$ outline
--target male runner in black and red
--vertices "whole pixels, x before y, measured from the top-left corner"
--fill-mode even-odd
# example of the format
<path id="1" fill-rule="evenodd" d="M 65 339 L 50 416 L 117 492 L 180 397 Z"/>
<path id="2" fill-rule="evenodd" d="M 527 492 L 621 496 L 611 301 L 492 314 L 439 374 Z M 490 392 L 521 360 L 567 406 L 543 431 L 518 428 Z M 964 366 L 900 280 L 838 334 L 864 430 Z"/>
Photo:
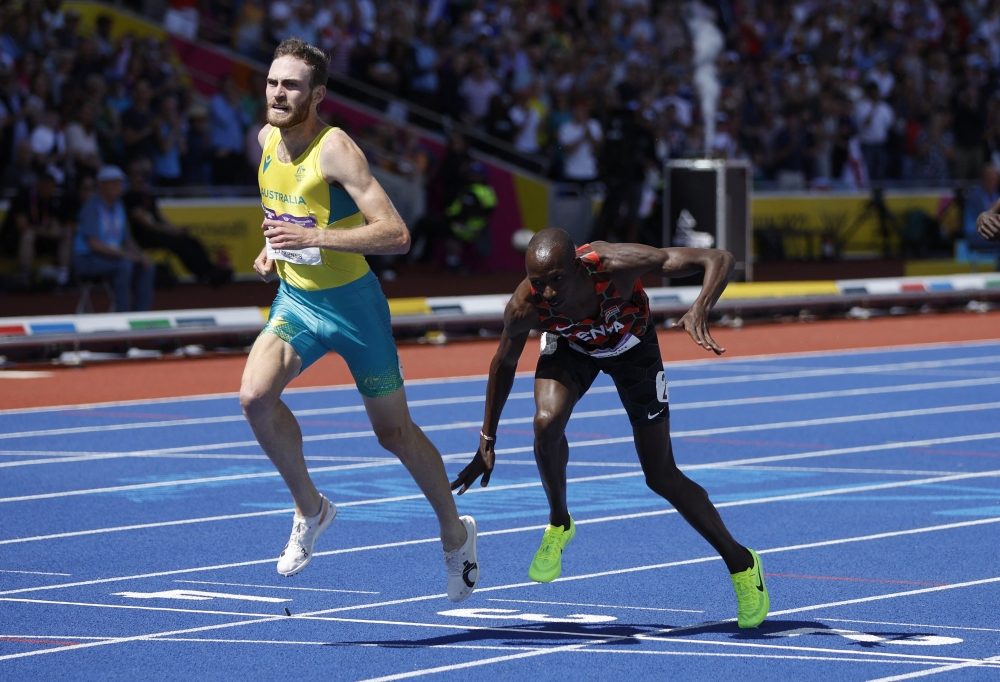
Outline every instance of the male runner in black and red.
<path id="1" fill-rule="evenodd" d="M 674 327 L 685 329 L 697 344 L 720 355 L 723 351 L 709 335 L 707 315 L 727 285 L 735 263 L 731 253 L 713 249 L 669 248 L 659 249 L 641 245 L 597 242 L 576 249 L 566 231 L 546 228 L 531 238 L 526 255 L 527 276 L 507 304 L 499 347 L 490 367 L 485 413 L 479 448 L 473 459 L 451 485 L 462 494 L 482 475 L 482 486 L 487 486 L 494 466 L 496 430 L 514 380 L 517 363 L 532 329 L 544 331 L 535 379 L 534 453 L 550 508 L 549 524 L 529 570 L 530 579 L 548 583 L 561 573 L 561 553 L 576 531 L 566 503 L 566 468 L 570 455 L 564 429 L 574 407 L 602 370 L 612 377 L 632 425 L 635 445 L 648 487 L 663 497 L 716 549 L 728 567 L 737 594 L 739 627 L 755 627 L 763 621 L 770 606 L 759 556 L 733 539 L 704 489 L 684 475 L 675 464 L 670 440 L 668 394 L 657 338 L 640 278 L 644 273 L 676 277 L 704 270 L 704 283 L 699 297 Z"/>

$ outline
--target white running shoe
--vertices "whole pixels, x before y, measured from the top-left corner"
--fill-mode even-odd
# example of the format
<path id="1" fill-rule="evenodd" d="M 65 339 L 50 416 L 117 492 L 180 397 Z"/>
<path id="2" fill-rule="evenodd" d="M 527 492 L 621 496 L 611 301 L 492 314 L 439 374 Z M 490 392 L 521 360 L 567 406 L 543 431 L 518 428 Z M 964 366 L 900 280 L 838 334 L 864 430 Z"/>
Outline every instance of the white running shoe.
<path id="1" fill-rule="evenodd" d="M 475 520 L 470 516 L 461 516 L 460 520 L 467 530 L 467 539 L 462 546 L 454 550 L 443 552 L 448 573 L 447 596 L 453 602 L 460 602 L 467 598 L 473 591 L 478 583 L 480 576 L 476 550 L 477 532 L 477 526 Z"/>
<path id="2" fill-rule="evenodd" d="M 277 572 L 286 577 L 294 575 L 305 568 L 312 559 L 313 547 L 317 538 L 331 525 L 337 514 L 337 508 L 324 496 L 322 500 L 321 510 L 317 515 L 310 517 L 304 517 L 296 514 L 293 519 L 293 527 L 291 535 L 280 555 L 277 565 Z"/>

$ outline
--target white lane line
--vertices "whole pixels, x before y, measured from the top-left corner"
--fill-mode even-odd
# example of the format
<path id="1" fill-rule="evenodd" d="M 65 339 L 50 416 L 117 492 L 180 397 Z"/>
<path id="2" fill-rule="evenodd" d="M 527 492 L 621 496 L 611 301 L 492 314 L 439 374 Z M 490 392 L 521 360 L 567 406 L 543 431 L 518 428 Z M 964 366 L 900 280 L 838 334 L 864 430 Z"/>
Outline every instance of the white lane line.
<path id="1" fill-rule="evenodd" d="M 882 355 L 939 350 L 953 351 L 957 349 L 982 348 L 996 345 L 996 341 L 971 341 L 951 343 L 909 344 L 830 351 L 815 351 L 788 353 L 771 353 L 748 356 L 713 358 L 709 360 L 664 362 L 664 367 L 691 370 L 707 367 L 716 368 L 721 365 L 747 363 L 764 363 L 783 358 L 821 358 L 854 357 L 860 355 Z M 39 407 L 4 409 L 0 410 L 0 417 L 10 415 L 89 410 L 116 407 L 184 403 L 238 398 L 238 392 L 220 392 L 220 393 L 85 403 Z M 887 363 L 843 369 L 824 368 L 819 370 L 802 370 L 822 372 L 824 376 L 833 373 L 873 373 L 911 369 L 929 369 L 956 366 L 984 364 L 1000 361 L 1000 356 L 983 356 L 934 361 L 899 363 Z M 407 380 L 407 386 L 465 383 L 488 380 L 487 374 L 470 376 Z M 349 391 L 356 389 L 354 384 L 336 385 L 285 389 L 284 394 L 300 394 Z M 754 378 L 744 379 L 750 381 L 772 378 L 801 378 L 784 376 L 774 377 L 772 373 L 764 373 Z M 533 372 L 521 372 L 516 375 L 518 379 L 532 379 Z"/>
<path id="2" fill-rule="evenodd" d="M 513 603 L 521 603 L 551 605 L 560 605 L 602 608 L 637 610 L 673 612 L 692 613 L 704 613 L 703 610 L 680 609 L 655 607 L 644 607 L 583 603 L 552 601 L 522 600 L 490 598 L 486 601 Z"/>
<path id="3" fill-rule="evenodd" d="M 73 574 L 65 573 L 44 572 L 34 571 L 14 570 L 0 569 L 0 573 L 11 573 L 24 574 L 39 575 L 62 576 L 70 576 Z"/>
<path id="4" fill-rule="evenodd" d="M 857 663 L 870 663 L 894 665 L 936 665 L 929 661 L 920 661 L 898 660 L 879 658 L 853 658 L 845 656 L 790 655 L 774 654 L 762 654 L 742 652 L 738 653 L 666 651 L 644 651 L 613 649 L 594 649 L 584 648 L 575 653 L 596 654 L 617 654 L 717 658 L 735 658 L 822 661 Z"/>
<path id="5" fill-rule="evenodd" d="M 892 531 L 848 538 L 812 542 L 769 549 L 757 550 L 758 554 L 765 554 L 833 546 L 852 543 L 885 539 L 915 534 L 984 525 L 1000 522 L 1000 517 L 963 522 L 896 531 Z M 561 576 L 552 582 L 565 582 L 654 570 L 682 565 L 687 565 L 722 560 L 717 554 L 712 556 L 634 567 L 615 569 L 574 576 Z M 523 586 L 529 586 L 534 583 L 520 583 L 515 585 L 480 588 L 476 592 L 483 592 Z M 24 591 L 34 591 L 47 588 L 24 589 Z M 770 614 L 776 615 L 777 611 Z"/>
<path id="6" fill-rule="evenodd" d="M 248 587 L 270 589 L 279 589 L 305 591 L 340 593 L 365 594 L 371 594 L 376 595 L 381 593 L 374 591 L 348 590 L 323 588 L 290 587 L 267 585 L 249 584 L 209 581 L 183 580 L 175 580 L 174 583 L 197 584 Z"/>
<path id="7" fill-rule="evenodd" d="M 100 584 L 234 568 L 273 562 L 273 558 L 182 569 L 178 569 L 134 575 L 80 581 L 44 586 L 31 587 L 0 591 L 0 595 L 18 594 Z M 771 549 L 758 550 L 758 554 L 816 548 L 863 541 L 877 540 L 922 533 L 986 525 L 1000 522 L 1000 517 L 960 522 L 833 540 L 821 541 Z M 565 576 L 558 578 L 559 582 L 641 571 L 720 560 L 718 554 L 713 556 L 602 572 L 580 576 Z M 421 539 L 318 552 L 313 556 L 327 556 L 439 542 L 438 538 Z M 537 531 L 544 528 L 545 524 L 518 528 L 481 532 L 480 536 L 500 535 L 519 532 Z M 509 585 L 478 588 L 477 593 L 537 585 L 534 581 Z M 578 525 L 631 517 L 630 516 L 601 519 L 579 520 Z"/>
<path id="8" fill-rule="evenodd" d="M 1000 409 L 1000 402 L 990 402 L 950 406 L 791 421 L 673 432 L 672 438 L 740 433 L 883 420 Z M 208 477 L 89 489 L 0 498 L 0 503 L 56 498 L 60 497 L 144 489 L 271 477 L 279 476 L 276 471 L 218 477 Z M 373 431 L 351 432 L 304 437 L 302 441 L 318 441 L 373 436 Z M 462 429 L 482 424 L 480 422 L 458 422 L 454 423 L 422 427 L 424 432 Z M 579 413 L 570 417 L 582 419 L 624 414 L 623 408 Z M 237 442 L 213 445 L 193 446 L 166 449 L 159 452 L 171 452 L 200 449 L 205 450 L 220 447 L 235 447 Z M 313 469 L 317 472 L 382 465 L 382 462 Z M 500 424 L 529 423 L 533 421 L 533 417 L 502 420 Z M 632 441 L 632 436 L 599 440 L 603 444 Z M 497 450 L 498 454 L 515 451 L 531 450 L 531 447 Z M 256 441 L 246 441 L 244 445 L 257 445 Z M 157 451 L 139 451 L 140 455 Z M 594 443 L 584 440 L 583 445 Z"/>
<path id="9" fill-rule="evenodd" d="M 743 405 L 779 403 L 821 399 L 895 393 L 938 390 L 1000 384 L 1000 377 L 995 377 L 866 388 L 792 394 L 682 403 L 672 405 L 672 411 L 738 406 Z M 245 422 L 243 415 L 227 415 L 223 416 L 87 426 L 0 433 L 0 440 L 9 439 L 144 429 L 211 424 Z M 408 401 L 408 406 L 415 407 L 484 402 L 484 395 L 445 398 Z M 338 414 L 353 412 L 364 412 L 364 405 L 356 405 L 292 411 L 297 417 Z M 526 399 L 533 398 L 533 392 L 519 392 L 510 394 L 508 400 Z M 587 394 L 611 393 L 618 389 L 606 386 L 592 388 Z M 689 385 L 703 380 L 682 380 L 671 383 L 672 387 Z M 623 410 L 614 414 L 624 414 Z"/>
<path id="10" fill-rule="evenodd" d="M 877 420 L 996 409 L 1000 406 L 999 402 L 919 409 L 786 422 L 673 432 L 672 437 L 700 436 L 814 426 Z M 258 447 L 256 440 L 138 451 L 138 454 L 153 454 L 203 451 L 241 447 Z M 373 436 L 373 431 L 363 431 L 303 436 L 303 442 L 317 442 Z M 480 420 L 425 426 L 420 427 L 426 432 L 481 428 Z M 620 409 L 575 413 L 570 419 L 588 419 L 604 416 L 616 416 L 625 414 L 624 409 Z M 532 423 L 533 417 L 502 419 L 499 425 L 523 424 Z M 631 442 L 632 436 L 602 439 L 601 444 L 610 443 Z M 521 452 L 532 451 L 532 446 L 506 450 L 510 452 Z"/>
<path id="11" fill-rule="evenodd" d="M 224 481 L 244 480 L 276 477 L 280 475 L 277 471 L 264 473 L 244 474 L 196 479 L 187 479 L 101 488 L 0 498 L 0 503 L 20 502 L 83 495 L 141 490 Z M 907 486 L 1000 475 L 1000 470 L 993 471 L 956 474 L 907 482 Z M 423 499 L 424 494 L 415 494 L 366 500 L 360 500 L 336 503 L 341 507 L 357 506 Z M 490 488 L 472 488 L 464 494 L 473 494 L 486 492 L 539 487 L 543 484 L 539 480 L 535 482 L 497 486 Z M 574 478 L 567 481 L 582 482 L 642 476 L 643 471 L 630 471 L 625 473 L 600 475 Z M 357 468 L 367 465 L 347 465 L 343 466 L 322 467 L 311 469 L 311 473 Z M 850 489 L 858 492 L 879 489 L 885 486 L 897 487 L 900 483 L 890 483 L 871 486 L 858 486 Z M 767 501 L 774 501 L 780 499 L 798 499 L 780 496 L 773 498 L 762 498 Z M 819 496 L 832 493 L 817 491 L 805 495 L 812 496 Z"/>
<path id="12" fill-rule="evenodd" d="M 807 606 L 791 608 L 772 612 L 768 616 L 784 615 L 815 610 L 876 601 L 900 597 L 931 593 L 950 590 L 965 587 L 975 586 L 1000 582 L 1000 577 L 991 578 L 918 589 L 839 601 Z"/>
<path id="13" fill-rule="evenodd" d="M 533 631 L 518 627 L 489 626 L 460 623 L 434 623 L 327 616 L 308 614 L 293 614 L 291 618 L 324 622 L 469 631 L 510 634 L 531 634 L 550 637 L 571 637 L 590 640 L 628 641 L 636 639 L 649 639 L 653 641 L 686 644 L 760 648 L 789 651 L 834 654 L 846 657 L 838 660 L 858 660 L 850 657 L 865 656 L 877 657 L 884 662 L 906 662 L 929 665 L 939 665 L 943 662 L 953 663 L 974 662 L 978 659 L 920 654 L 908 654 L 888 652 L 861 651 L 792 645 L 753 643 L 719 642 L 708 640 L 672 638 L 657 638 L 653 632 L 633 635 L 605 635 L 576 631 L 561 631 L 555 630 Z M 144 607 L 76 602 L 18 599 L 1 600 L 25 603 L 119 609 L 129 609 L 215 615 L 233 615 L 278 620 L 282 618 L 265 614 L 162 607 Z M 666 634 L 691 629 L 702 629 L 712 624 L 701 623 L 696 625 L 655 631 Z M 155 635 L 147 635 L 149 641 L 163 640 L 168 642 L 173 638 Z M 87 637 L 68 637 L 65 639 L 81 639 L 102 640 L 111 638 Z M 247 640 L 220 640 L 222 642 L 240 643 Z M 208 641 L 201 638 L 188 638 L 192 641 Z M 358 646 L 380 646 L 373 643 Z M 232 623 L 236 626 L 243 623 Z M 655 651 L 647 653 L 662 653 Z"/>
<path id="14" fill-rule="evenodd" d="M 901 675 L 879 678 L 869 682 L 898 682 L 904 680 L 912 679 L 972 667 L 980 667 L 993 662 L 1000 662 L 1000 656 L 996 656 L 973 662 L 961 663 L 924 670 Z"/>
<path id="15" fill-rule="evenodd" d="M 144 490 L 178 486 L 241 480 L 249 480 L 265 478 L 274 478 L 280 476 L 278 471 L 256 473 L 167 481 L 60 492 L 1 498 L 0 503 L 6 503 L 59 498 L 84 495 Z M 361 500 L 336 503 L 338 507 L 353 506 L 419 499 L 424 499 L 424 494 L 417 494 L 380 498 L 376 500 Z M 361 464 L 311 468 L 309 473 L 316 473 L 349 469 L 366 468 L 372 465 Z M 619 474 L 610 474 L 573 479 L 578 481 L 637 476 L 642 472 L 630 472 Z M 540 486 L 540 482 L 499 486 L 493 489 L 498 490 Z M 468 492 L 479 492 L 483 489 L 475 489 Z"/>
<path id="16" fill-rule="evenodd" d="M 789 472 L 863 474 L 884 475 L 946 475 L 957 472 L 949 471 L 927 470 L 870 469 L 864 468 L 838 468 L 804 467 L 789 466 L 785 467 L 775 466 L 737 466 L 733 469 L 752 471 L 784 471 Z"/>
<path id="17" fill-rule="evenodd" d="M 281 640 L 245 640 L 237 639 L 158 637 L 149 641 L 204 643 L 262 644 L 283 645 L 307 645 L 354 647 L 379 647 L 384 645 L 374 643 L 344 643 L 332 641 L 303 641 Z M 399 644 L 391 644 L 392 648 L 430 648 L 476 650 L 519 651 L 529 651 L 540 650 L 542 647 L 516 646 L 461 645 L 455 644 L 438 644 L 427 646 L 416 644 L 411 645 Z M 925 665 L 937 665 L 933 662 L 929 662 Z"/>
<path id="18" fill-rule="evenodd" d="M 4 370 L 0 372 L 0 379 L 25 379 L 48 378 L 54 375 L 52 372 L 44 371 L 26 371 Z"/>
<path id="19" fill-rule="evenodd" d="M 731 642 L 658 636 L 687 630 L 700 629 L 727 622 L 721 621 L 671 628 L 632 635 L 606 635 L 575 631 L 561 631 L 555 630 L 533 631 L 518 627 L 490 626 L 461 623 L 431 623 L 365 618 L 356 618 L 319 615 L 325 611 L 291 615 L 293 619 L 341 623 L 469 631 L 510 634 L 531 634 L 550 637 L 572 637 L 588 640 L 627 641 L 639 639 L 661 643 L 735 647 L 833 654 L 849 657 L 866 656 L 877 657 L 887 662 L 908 662 L 932 665 L 939 665 L 944 662 L 951 663 L 978 662 L 978 659 L 922 654 L 907 654 L 890 652 L 858 651 L 797 645 Z M 285 617 L 249 612 L 237 612 L 171 607 L 157 607 L 11 598 L 0 601 L 46 605 L 170 612 L 204 615 L 226 615 L 275 621 L 281 620 Z M 141 636 L 149 641 L 171 639 L 155 634 Z M 74 639 L 108 640 L 113 638 L 83 637 L 68 637 Z M 228 625 L 234 627 L 247 623 L 235 622 Z M 583 642 L 587 646 L 604 642 Z M 350 610 L 347 606 L 336 610 Z M 230 640 L 237 644 L 244 640 Z M 376 643 L 363 646 L 378 646 Z M 446 595 L 434 595 L 442 598 Z"/>
<path id="20" fill-rule="evenodd" d="M 936 625 L 867 620 L 827 618 L 817 618 L 818 621 L 833 622 L 885 625 L 901 627 L 910 627 L 926 629 L 948 629 L 974 631 L 995 632 L 1000 632 L 1000 629 L 994 628 L 983 628 L 963 626 Z"/>
<path id="21" fill-rule="evenodd" d="M 288 616 L 277 616 L 244 621 L 218 624 L 193 628 L 104 640 L 96 642 L 0 656 L 0 661 L 9 659 L 48 654 L 63 651 L 143 640 L 160 637 L 194 633 L 258 623 L 272 622 L 286 618 Z M 979 525 L 1000 521 L 999 519 L 994 519 L 943 525 L 850 538 L 846 538 L 761 551 L 760 553 L 769 553 L 852 542 L 856 542 L 895 536 L 949 529 L 968 526 Z M 415 597 L 336 608 L 293 616 L 293 617 L 308 618 L 322 616 L 332 613 L 352 610 L 382 607 L 445 598 L 444 593 Z M 125 578 L 104 579 L 51 587 L 66 587 L 87 584 L 94 584 L 118 580 L 144 578 L 187 571 L 170 571 Z M 654 566 L 653 568 L 720 560 L 718 556 L 679 561 Z M 479 592 L 493 591 L 528 586 L 537 586 L 537 583 L 531 582 L 479 589 Z M 139 609 L 148 610 L 161 610 L 161 607 L 144 607 L 95 604 L 86 604 L 90 606 Z M 14 601 L 32 603 L 61 603 L 19 598 L 2 597 L 0 601 Z M 706 626 L 706 623 L 700 625 L 658 631 L 663 633 Z M 636 570 L 648 570 L 648 567 L 636 567 L 636 569 L 625 569 L 620 572 L 628 572 Z M 1 595 L 32 590 L 0 591 Z M 67 605 L 85 605 L 74 602 L 60 602 Z M 234 614 L 245 618 L 248 614 L 236 613 Z M 463 629 L 475 629 L 470 626 L 462 626 Z M 699 640 L 694 640 L 695 643 L 705 643 Z M 568 579 L 559 577 L 560 582 Z M 602 572 L 594 577 L 606 574 Z M 906 655 L 893 654 L 898 657 Z M 583 646 L 590 645 L 586 642 Z"/>
<path id="22" fill-rule="evenodd" d="M 684 471 L 733 467 L 759 463 L 880 451 L 912 447 L 921 447 L 1000 438 L 1000 432 L 935 439 L 930 439 L 845 448 L 719 462 L 679 467 Z M 207 522 L 235 520 L 291 513 L 291 508 L 205 517 L 76 531 L 1 540 L 0 545 L 83 536 L 87 535 L 148 529 Z M 594 446 L 606 444 L 608 439 L 570 443 L 572 447 Z M 622 519 L 640 518 L 669 512 L 653 512 L 614 517 Z M 485 489 L 473 488 L 468 492 L 478 492 L 508 488 L 494 486 Z M 467 456 L 466 453 L 444 456 L 446 461 Z M 519 448 L 497 449 L 497 454 L 522 450 Z M 582 480 L 573 477 L 569 482 Z M 410 499 L 418 499 L 418 495 Z"/>
<path id="23" fill-rule="evenodd" d="M 587 643 L 567 645 L 553 648 L 471 661 L 462 663 L 429 668 L 362 680 L 361 682 L 388 682 L 422 676 L 471 668 L 544 655 L 576 651 L 592 644 L 604 644 L 614 641 L 605 639 Z"/>
<path id="24" fill-rule="evenodd" d="M 184 403 L 228 399 L 238 399 L 239 392 L 222 392 L 216 393 L 180 396 L 85 403 L 26 408 L 0 409 L 0 417 L 10 415 L 91 410 L 114 407 Z M 463 383 L 488 380 L 488 375 L 471 375 L 471 376 L 405 380 L 406 386 L 415 386 Z M 333 392 L 356 391 L 355 383 L 348 384 L 308 387 L 285 388 L 283 395 Z M 525 372 L 517 375 L 522 378 L 533 376 L 533 374 Z"/>

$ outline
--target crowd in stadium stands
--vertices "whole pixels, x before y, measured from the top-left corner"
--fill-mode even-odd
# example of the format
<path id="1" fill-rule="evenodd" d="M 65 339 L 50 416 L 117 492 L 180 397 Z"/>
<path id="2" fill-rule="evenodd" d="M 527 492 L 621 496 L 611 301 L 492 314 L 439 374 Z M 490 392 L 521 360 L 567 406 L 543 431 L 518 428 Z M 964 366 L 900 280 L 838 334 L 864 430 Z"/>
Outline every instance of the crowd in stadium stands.
<path id="1" fill-rule="evenodd" d="M 550 155 L 558 178 L 588 180 L 617 171 L 613 159 L 636 143 L 619 135 L 650 137 L 654 144 L 628 156 L 648 160 L 704 155 L 704 125 L 691 68 L 692 48 L 684 3 L 677 0 L 392 0 L 377 3 L 372 0 L 217 0 L 205 4 L 205 24 L 217 27 L 213 34 L 247 56 L 264 59 L 275 42 L 294 34 L 316 43 L 332 54 L 332 68 L 392 94 L 469 123 L 527 153 Z M 860 185 L 900 180 L 929 186 L 978 177 L 982 163 L 1000 153 L 1000 105 L 991 95 L 1000 62 L 1000 6 L 990 1 L 717 0 L 711 3 L 725 34 L 725 48 L 717 60 L 722 89 L 710 154 L 750 159 L 757 177 L 791 188 L 812 185 Z"/>
<path id="2" fill-rule="evenodd" d="M 173 67 L 170 41 L 111 39 L 113 21 L 110 16 L 99 17 L 95 32 L 81 32 L 80 15 L 57 0 L 0 3 L 0 175 L 4 192 L 13 198 L 0 231 L 1 255 L 19 259 L 21 284 L 30 287 L 38 253 L 51 252 L 55 262 L 44 275 L 59 284 L 67 283 L 71 264 L 78 275 L 108 277 L 115 285 L 118 310 L 150 306 L 151 266 L 138 247 L 157 247 L 173 251 L 200 280 L 218 284 L 231 276 L 229 268 L 212 265 L 203 245 L 180 228 L 167 223 L 143 193 L 147 175 L 158 186 L 252 181 L 251 163 L 245 158 L 245 134 L 259 118 L 263 98 L 246 96 L 223 79 L 218 94 L 205 104 L 196 101 Z M 132 182 L 126 194 L 122 168 L 127 168 Z M 89 230 L 101 238 L 82 237 Z"/>
<path id="3" fill-rule="evenodd" d="M 693 76 L 689 4 L 675 0 L 170 0 L 171 8 L 198 12 L 199 36 L 266 64 L 277 42 L 294 35 L 318 45 L 331 54 L 331 71 L 462 122 L 531 156 L 546 158 L 553 178 L 588 188 L 602 180 L 609 205 L 626 206 L 630 223 L 647 214 L 660 163 L 668 159 L 705 155 L 706 122 Z M 980 178 L 984 162 L 1000 162 L 1000 99 L 995 94 L 1000 65 L 1000 3 L 983 0 L 799 0 L 709 0 L 725 43 L 715 62 L 721 87 L 708 154 L 750 161 L 756 182 L 787 189 L 901 183 L 944 186 Z M 249 93 L 225 77 L 207 102 L 182 85 L 170 42 L 126 36 L 112 41 L 113 18 L 100 16 L 95 31 L 81 31 L 79 15 L 56 0 L 0 0 L 0 173 L 4 188 L 32 188 L 43 175 L 60 187 L 67 201 L 105 165 L 121 166 L 130 176 L 148 175 L 151 186 L 253 183 L 260 152 L 255 135 L 264 123 L 262 75 L 252 75 Z M 455 158 L 436 159 L 403 128 L 389 123 L 368 131 L 352 130 L 381 169 L 428 179 L 427 211 L 441 215 L 469 179 L 467 171 L 447 186 Z M 141 10 L 139 0 L 124 4 Z"/>

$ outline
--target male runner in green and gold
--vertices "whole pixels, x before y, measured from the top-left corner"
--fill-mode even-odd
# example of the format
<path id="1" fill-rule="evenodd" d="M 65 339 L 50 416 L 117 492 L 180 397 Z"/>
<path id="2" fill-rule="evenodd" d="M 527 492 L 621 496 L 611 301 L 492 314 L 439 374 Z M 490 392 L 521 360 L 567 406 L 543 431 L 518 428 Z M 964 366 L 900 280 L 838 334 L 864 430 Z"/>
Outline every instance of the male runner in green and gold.
<path id="1" fill-rule="evenodd" d="M 566 231 L 550 228 L 537 233 L 529 243 L 526 256 L 527 275 L 507 304 L 499 346 L 490 367 L 485 413 L 479 448 L 473 459 L 452 484 L 462 494 L 482 475 L 482 487 L 487 485 L 494 466 L 496 433 L 501 413 L 512 386 L 519 357 L 532 330 L 543 331 L 535 381 L 534 454 L 550 507 L 549 524 L 527 574 L 536 582 L 550 582 L 560 575 L 562 552 L 577 531 L 566 501 L 566 467 L 570 455 L 564 429 L 573 409 L 601 371 L 611 375 L 632 425 L 635 445 L 648 487 L 666 499 L 721 555 L 731 575 L 738 602 L 738 625 L 745 628 L 758 626 L 768 614 L 769 600 L 758 555 L 734 541 L 704 489 L 684 475 L 675 464 L 670 441 L 668 391 L 655 329 L 640 279 L 645 273 L 673 277 L 704 270 L 704 283 L 697 300 L 675 326 L 686 330 L 699 345 L 720 355 L 723 351 L 708 332 L 707 316 L 730 278 L 735 259 L 728 252 L 711 249 L 673 248 L 658 249 L 643 245 L 596 242 L 576 248 Z"/>
<path id="2" fill-rule="evenodd" d="M 476 525 L 471 516 L 458 517 L 440 454 L 410 417 L 386 299 L 363 254 L 400 254 L 409 251 L 409 232 L 380 185 L 372 176 L 363 153 L 345 133 L 322 123 L 316 110 L 326 95 L 327 57 L 321 50 L 293 37 L 278 45 L 266 80 L 267 121 L 259 137 L 263 152 L 258 172 L 266 245 L 253 265 L 262 278 L 276 268 L 282 281 L 266 327 L 253 345 L 243 376 L 239 400 L 259 443 L 282 476 L 295 502 L 292 534 L 278 560 L 277 571 L 286 577 L 299 572 L 311 561 L 315 541 L 333 521 L 337 508 L 313 486 L 304 460 L 300 427 L 288 407 L 279 398 L 286 384 L 331 349 L 347 360 L 380 445 L 399 458 L 430 502 L 438 518 L 448 574 L 448 597 L 455 602 L 470 596 L 479 578 L 476 550 Z"/>

